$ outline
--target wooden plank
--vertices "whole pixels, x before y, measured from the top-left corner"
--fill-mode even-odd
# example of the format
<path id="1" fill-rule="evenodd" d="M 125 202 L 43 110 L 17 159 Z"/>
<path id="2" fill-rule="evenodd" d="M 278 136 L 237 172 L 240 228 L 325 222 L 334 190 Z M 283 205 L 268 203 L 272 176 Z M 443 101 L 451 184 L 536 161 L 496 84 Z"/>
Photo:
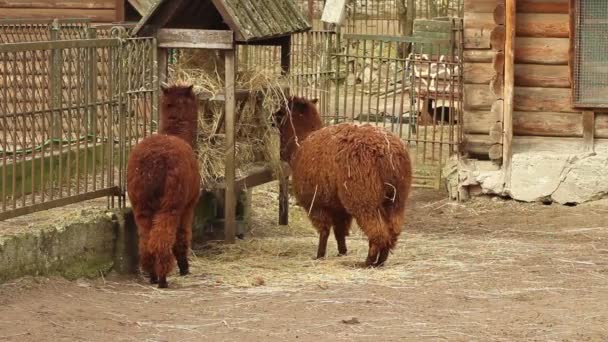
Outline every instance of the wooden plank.
<path id="1" fill-rule="evenodd" d="M 493 28 L 490 35 L 490 45 L 493 50 L 498 51 L 503 51 L 505 47 L 505 36 L 506 32 L 505 30 L 505 26 L 501 25 L 498 25 Z"/>
<path id="2" fill-rule="evenodd" d="M 326 2 L 326 3 L 323 9 L 321 20 L 325 23 L 331 24 L 342 25 L 341 24 L 345 17 L 346 11 L 346 0 L 330 0 Z"/>
<path id="3" fill-rule="evenodd" d="M 504 74 L 504 52 L 500 51 L 502 52 L 497 52 L 492 59 L 492 67 L 495 74 Z"/>
<path id="4" fill-rule="evenodd" d="M 569 14 L 545 14 L 521 13 L 523 14 L 518 14 L 517 37 L 529 37 L 552 38 L 569 38 Z"/>
<path id="5" fill-rule="evenodd" d="M 125 20 L 125 0 L 115 0 L 115 21 L 118 22 L 124 22 Z"/>
<path id="6" fill-rule="evenodd" d="M 491 10 L 490 12 L 484 13 L 465 12 L 463 22 L 464 20 L 464 29 L 484 29 L 491 30 L 496 24 L 494 21 L 493 13 Z M 449 24 L 449 21 L 444 23 Z"/>
<path id="7" fill-rule="evenodd" d="M 479 63 L 487 63 L 491 62 L 496 52 L 491 50 L 483 49 L 485 50 L 480 50 L 468 49 L 463 52 L 463 56 L 464 62 Z"/>
<path id="8" fill-rule="evenodd" d="M 502 74 L 495 74 L 492 78 L 490 82 L 489 87 L 491 91 L 496 97 L 498 99 L 502 99 L 504 95 L 504 75 Z"/>
<path id="9" fill-rule="evenodd" d="M 492 12 L 496 6 L 497 0 L 464 0 L 463 4 L 465 13 L 492 13 Z"/>
<path id="10" fill-rule="evenodd" d="M 515 62 L 518 63 L 540 64 L 551 65 L 568 65 L 569 57 L 569 48 L 570 40 L 566 38 L 517 38 L 515 44 Z"/>
<path id="11" fill-rule="evenodd" d="M 59 19 L 78 18 L 84 18 L 96 22 L 112 22 L 115 18 L 115 13 L 114 9 L 85 9 L 87 10 L 68 8 L 53 8 L 32 10 L 31 8 L 4 8 L 1 15 L 3 19 L 42 19 L 55 18 Z"/>
<path id="12" fill-rule="evenodd" d="M 566 154 L 586 153 L 583 138 L 553 137 L 528 137 L 520 136 L 513 139 L 513 151 L 517 153 L 533 151 L 538 152 L 544 152 Z M 600 149 L 605 152 L 608 148 L 608 139 L 595 139 L 594 142 L 595 150 Z"/>
<path id="13" fill-rule="evenodd" d="M 233 32 L 225 30 L 206 30 L 184 29 L 160 29 L 157 34 L 158 46 L 164 48 L 189 48 L 212 49 L 216 49 L 229 50 L 234 48 L 233 37 Z"/>
<path id="14" fill-rule="evenodd" d="M 159 84 L 162 84 L 168 81 L 168 50 L 164 48 L 157 48 L 157 58 L 158 72 Z"/>
<path id="15" fill-rule="evenodd" d="M 148 11 L 153 8 L 154 4 L 157 0 L 128 0 L 128 1 L 142 17 L 143 16 L 150 12 Z"/>
<path id="16" fill-rule="evenodd" d="M 518 13 L 554 13 L 569 14 L 568 0 L 519 0 L 517 6 Z"/>
<path id="17" fill-rule="evenodd" d="M 490 39 L 491 29 L 475 28 L 469 29 L 465 28 L 463 33 L 464 37 L 464 41 L 463 44 L 465 49 L 490 49 Z"/>
<path id="18" fill-rule="evenodd" d="M 506 0 L 505 5 L 505 39 L 504 52 L 505 56 L 504 79 L 504 92 L 503 133 L 503 167 L 505 176 L 504 180 L 506 188 L 510 189 L 510 184 L 512 153 L 513 125 L 514 97 L 514 78 L 516 23 L 516 0 Z"/>
<path id="19" fill-rule="evenodd" d="M 492 114 L 489 110 L 463 110 L 463 131 L 468 134 L 489 134 L 490 129 L 495 122 L 494 118 Z"/>
<path id="20" fill-rule="evenodd" d="M 604 113 L 598 112 L 599 113 L 595 113 L 595 137 L 598 138 L 608 138 L 608 113 Z"/>
<path id="21" fill-rule="evenodd" d="M 237 41 L 242 41 L 246 39 L 241 31 L 240 27 L 235 21 L 229 10 L 223 0 L 211 0 L 222 17 L 224 21 L 230 28 L 234 33 L 234 39 Z"/>
<path id="22" fill-rule="evenodd" d="M 517 64 L 515 67 L 515 86 L 552 88 L 570 88 L 570 71 L 568 66 L 562 65 L 548 65 L 526 64 Z"/>
<path id="23" fill-rule="evenodd" d="M 186 0 L 159 0 L 137 24 L 132 31 L 134 36 L 152 36 L 156 35 L 157 30 L 163 28 L 176 13 L 179 13 L 179 11 L 186 2 Z"/>
<path id="24" fill-rule="evenodd" d="M 496 25 L 504 25 L 505 23 L 505 8 L 504 3 L 497 3 L 497 4 L 493 11 L 493 18 Z"/>
<path id="25" fill-rule="evenodd" d="M 494 161 L 502 161 L 503 153 L 503 145 L 501 144 L 496 143 L 492 145 L 491 146 L 488 152 L 488 154 L 489 158 Z"/>
<path id="26" fill-rule="evenodd" d="M 464 106 L 465 110 L 489 110 L 496 99 L 496 96 L 492 93 L 487 85 L 470 84 L 466 84 L 463 86 L 464 90 Z"/>
<path id="27" fill-rule="evenodd" d="M 583 111 L 582 115 L 583 137 L 583 141 L 584 147 L 586 151 L 594 151 L 594 130 L 595 126 L 594 111 Z"/>
<path id="28" fill-rule="evenodd" d="M 471 84 L 489 84 L 493 74 L 494 73 L 492 64 L 488 63 L 464 63 L 463 69 L 463 73 L 464 83 Z"/>
<path id="29" fill-rule="evenodd" d="M 489 159 L 489 148 L 493 145 L 490 139 L 488 134 L 465 134 L 464 139 L 465 140 L 464 145 L 465 152 L 469 154 L 472 157 L 480 159 L 485 160 Z"/>
<path id="30" fill-rule="evenodd" d="M 571 106 L 569 94 L 570 94 L 570 90 L 566 88 L 549 88 L 527 87 L 515 87 L 514 92 L 514 110 L 521 111 L 557 112 L 577 112 Z"/>
<path id="31" fill-rule="evenodd" d="M 0 8 L 24 8 L 47 9 L 115 9 L 116 0 L 0 0 Z"/>
<path id="32" fill-rule="evenodd" d="M 583 133 L 583 127 L 580 113 L 544 112 L 527 112 L 515 111 L 513 117 L 513 125 L 514 135 L 523 136 L 542 136 L 565 137 L 582 137 Z"/>
<path id="33" fill-rule="evenodd" d="M 234 244 L 236 231 L 236 199 L 235 178 L 236 174 L 235 155 L 236 151 L 235 144 L 235 74 L 236 70 L 235 59 L 235 50 L 227 50 L 224 52 L 225 64 L 225 94 L 226 98 L 225 105 L 225 178 L 226 190 L 224 211 L 225 209 L 225 242 Z"/>
<path id="34" fill-rule="evenodd" d="M 502 122 L 504 118 L 504 100 L 500 99 L 494 102 L 491 107 L 491 112 L 493 120 Z"/>
<path id="35" fill-rule="evenodd" d="M 503 132 L 503 128 L 501 120 L 493 123 L 490 128 L 489 134 L 491 142 L 495 144 L 500 144 L 502 145 Z"/>

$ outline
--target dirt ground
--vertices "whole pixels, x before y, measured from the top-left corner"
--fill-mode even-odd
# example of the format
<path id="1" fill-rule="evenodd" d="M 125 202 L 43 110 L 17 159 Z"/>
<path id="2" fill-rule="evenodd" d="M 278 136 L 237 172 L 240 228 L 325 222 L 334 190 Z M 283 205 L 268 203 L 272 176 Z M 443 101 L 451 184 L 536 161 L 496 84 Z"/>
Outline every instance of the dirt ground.
<path id="1" fill-rule="evenodd" d="M 604 223 L 608 213 L 608 203 L 604 201 L 575 207 L 519 203 L 497 199 L 477 199 L 465 204 L 446 201 L 443 192 L 415 189 L 408 211 L 408 220 L 398 246 L 383 269 L 366 270 L 357 266 L 365 258 L 367 243 L 357 230 L 349 238 L 349 256 L 339 258 L 332 238 L 326 260 L 313 260 L 317 238 L 301 210 L 293 209 L 290 227 L 276 227 L 276 184 L 255 189 L 251 233 L 235 245 L 212 244 L 195 248 L 191 276 L 169 278 L 170 289 L 158 290 L 139 278 L 108 275 L 96 280 L 67 281 L 62 279 L 28 278 L 0 285 L 0 340 L 5 341 L 411 341 L 608 341 L 608 229 Z"/>

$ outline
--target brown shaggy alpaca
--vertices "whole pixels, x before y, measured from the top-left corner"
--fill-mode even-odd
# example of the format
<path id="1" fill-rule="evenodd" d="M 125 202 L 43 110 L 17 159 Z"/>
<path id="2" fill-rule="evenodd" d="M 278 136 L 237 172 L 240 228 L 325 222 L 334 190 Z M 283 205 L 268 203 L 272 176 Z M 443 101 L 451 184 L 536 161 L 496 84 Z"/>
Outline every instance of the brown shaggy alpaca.
<path id="1" fill-rule="evenodd" d="M 339 255 L 345 255 L 347 251 L 345 237 L 349 235 L 352 218 L 356 219 L 358 224 L 369 239 L 369 249 L 366 266 L 380 266 L 384 264 L 390 251 L 396 244 L 404 218 L 405 204 L 410 190 L 412 173 L 410 159 L 404 143 L 397 137 L 371 125 L 358 126 L 346 123 L 322 128 L 322 123 L 315 105 L 317 101 L 292 96 L 287 105 L 274 115 L 280 129 L 282 147 L 281 158 L 291 164 L 294 194 L 299 205 L 308 212 L 313 224 L 320 234 L 317 258 L 325 257 L 329 233 L 332 226 L 337 243 Z"/>
<path id="2" fill-rule="evenodd" d="M 149 274 L 151 284 L 158 283 L 159 289 L 168 287 L 166 276 L 173 270 L 176 257 L 181 276 L 189 273 L 188 255 L 192 234 L 192 225 L 194 217 L 194 208 L 199 198 L 200 182 L 197 159 L 192 147 L 194 143 L 197 126 L 198 105 L 196 97 L 192 90 L 192 86 L 174 86 L 167 88 L 163 87 L 161 110 L 161 126 L 159 132 L 144 139 L 132 149 L 127 170 L 127 188 L 139 234 L 139 256 L 142 269 Z"/>

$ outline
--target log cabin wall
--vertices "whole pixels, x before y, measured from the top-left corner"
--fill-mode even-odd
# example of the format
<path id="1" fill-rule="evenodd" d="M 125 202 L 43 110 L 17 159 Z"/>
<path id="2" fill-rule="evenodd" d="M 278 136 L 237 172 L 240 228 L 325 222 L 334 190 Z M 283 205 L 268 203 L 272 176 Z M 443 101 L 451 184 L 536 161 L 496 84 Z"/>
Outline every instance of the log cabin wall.
<path id="1" fill-rule="evenodd" d="M 0 0 L 0 19 L 50 19 L 85 18 L 89 19 L 94 23 L 107 23 L 120 21 L 124 21 L 124 0 L 21 0 Z"/>
<path id="2" fill-rule="evenodd" d="M 583 144 L 584 116 L 582 111 L 571 107 L 571 85 L 569 75 L 569 0 L 517 0 L 514 78 L 513 143 L 515 152 L 533 148 L 537 145 L 562 146 Z M 501 143 L 498 131 L 502 131 L 502 102 L 504 57 L 500 43 L 504 38 L 504 0 L 464 0 L 465 45 L 464 102 L 464 128 L 467 152 L 475 158 L 499 160 L 501 156 L 496 145 Z M 608 138 L 608 114 L 595 112 L 594 138 Z"/>

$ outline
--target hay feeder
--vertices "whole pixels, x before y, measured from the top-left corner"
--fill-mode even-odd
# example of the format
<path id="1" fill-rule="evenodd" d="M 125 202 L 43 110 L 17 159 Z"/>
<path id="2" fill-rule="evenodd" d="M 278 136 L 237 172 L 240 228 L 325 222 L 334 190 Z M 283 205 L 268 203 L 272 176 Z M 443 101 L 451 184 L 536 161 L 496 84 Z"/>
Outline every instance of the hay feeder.
<path id="1" fill-rule="evenodd" d="M 224 93 L 215 97 L 215 101 L 224 101 L 225 157 L 225 172 L 223 184 L 218 184 L 218 188 L 225 188 L 224 207 L 224 225 L 225 241 L 231 244 L 235 242 L 237 193 L 245 187 L 249 188 L 272 181 L 275 177 L 271 169 L 262 167 L 250 170 L 247 175 L 236 179 L 235 151 L 235 126 L 236 98 L 235 75 L 237 68 L 235 56 L 236 44 L 281 46 L 281 68 L 283 73 L 288 73 L 290 68 L 289 54 L 292 34 L 309 30 L 311 26 L 300 12 L 293 0 L 267 0 L 263 2 L 251 0 L 241 0 L 237 2 L 224 0 L 158 0 L 149 6 L 148 13 L 144 15 L 133 30 L 133 35 L 143 37 L 155 36 L 158 43 L 157 53 L 160 83 L 167 82 L 168 68 L 167 58 L 169 49 L 198 49 L 219 50 L 223 55 L 225 70 Z M 280 177 L 279 216 L 279 224 L 285 225 L 288 221 L 288 199 L 287 172 L 282 172 Z"/>

